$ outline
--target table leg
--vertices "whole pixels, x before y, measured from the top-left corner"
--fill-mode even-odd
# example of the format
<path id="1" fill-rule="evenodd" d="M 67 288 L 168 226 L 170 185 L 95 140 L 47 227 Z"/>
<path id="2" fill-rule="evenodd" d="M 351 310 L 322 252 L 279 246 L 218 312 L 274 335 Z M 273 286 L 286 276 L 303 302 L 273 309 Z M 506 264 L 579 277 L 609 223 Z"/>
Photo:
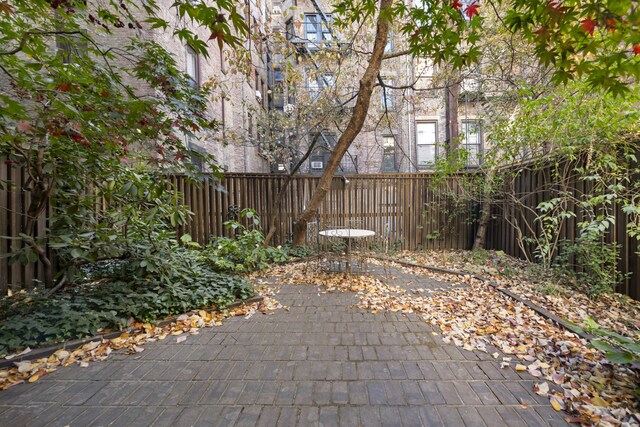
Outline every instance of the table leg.
<path id="1" fill-rule="evenodd" d="M 346 271 L 347 273 L 351 273 L 350 252 L 350 240 L 349 238 L 345 238 L 346 248 L 345 254 L 346 258 Z"/>

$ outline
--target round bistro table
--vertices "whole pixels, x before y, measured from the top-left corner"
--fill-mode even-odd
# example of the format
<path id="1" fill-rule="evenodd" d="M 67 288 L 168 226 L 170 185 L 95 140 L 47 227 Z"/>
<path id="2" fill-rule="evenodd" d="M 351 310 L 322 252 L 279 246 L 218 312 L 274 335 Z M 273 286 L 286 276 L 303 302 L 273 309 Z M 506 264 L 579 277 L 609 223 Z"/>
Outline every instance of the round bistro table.
<path id="1" fill-rule="evenodd" d="M 334 237 L 341 238 L 345 241 L 346 247 L 345 253 L 346 261 L 346 271 L 350 273 L 351 271 L 351 258 L 350 260 L 351 253 L 350 248 L 352 239 L 357 239 L 371 237 L 375 235 L 375 232 L 371 230 L 361 229 L 355 229 L 346 228 L 342 229 L 330 229 L 319 231 L 319 235 L 325 237 Z"/>

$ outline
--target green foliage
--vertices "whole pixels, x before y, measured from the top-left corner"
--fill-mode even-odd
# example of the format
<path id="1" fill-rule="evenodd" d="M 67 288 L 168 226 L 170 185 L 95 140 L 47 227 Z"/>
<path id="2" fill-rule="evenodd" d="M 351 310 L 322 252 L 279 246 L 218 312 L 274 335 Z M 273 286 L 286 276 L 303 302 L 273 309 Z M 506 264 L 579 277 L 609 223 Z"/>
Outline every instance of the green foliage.
<path id="1" fill-rule="evenodd" d="M 441 2 L 396 2 L 386 14 L 390 21 L 403 23 L 401 31 L 408 41 L 411 53 L 416 56 L 432 58 L 436 64 L 446 64 L 459 69 L 478 63 L 482 55 L 479 43 L 485 35 L 482 31 L 490 11 L 502 9 L 508 11 L 499 21 L 512 32 L 522 35 L 533 47 L 533 54 L 543 65 L 552 69 L 552 82 L 564 84 L 574 80 L 584 79 L 590 88 L 601 88 L 613 95 L 627 94 L 631 88 L 629 81 L 640 79 L 640 9 L 633 0 L 618 0 L 575 2 L 524 0 L 502 0 L 496 3 L 447 1 Z M 344 0 L 335 4 L 333 14 L 339 17 L 337 21 L 345 28 L 372 19 L 376 12 L 376 1 L 362 1 Z"/>
<path id="2" fill-rule="evenodd" d="M 565 83 L 576 78 L 584 78 L 591 88 L 604 88 L 609 94 L 618 95 L 629 92 L 628 79 L 640 79 L 640 10 L 633 0 L 620 0 L 573 2 L 542 2 L 526 0 L 503 1 L 511 7 L 504 21 L 512 31 L 522 33 L 535 47 L 535 53 L 542 63 L 554 68 L 553 80 L 557 83 Z"/>
<path id="3" fill-rule="evenodd" d="M 613 363 L 625 364 L 636 363 L 640 363 L 640 343 L 636 340 L 602 328 L 592 319 L 588 318 L 585 322 L 585 331 L 599 338 L 591 340 L 591 345 L 596 348 L 603 351 L 607 360 Z"/>
<path id="4" fill-rule="evenodd" d="M 576 239 L 575 242 L 561 242 L 559 254 L 554 263 L 555 268 L 566 274 L 576 277 L 584 291 L 592 297 L 602 293 L 612 293 L 625 277 L 618 268 L 618 264 L 620 257 L 620 245 L 603 242 L 599 234 L 584 234 Z"/>
<path id="5" fill-rule="evenodd" d="M 243 209 L 239 214 L 239 220 L 232 220 L 225 222 L 226 228 L 234 232 L 234 237 L 217 237 L 212 239 L 209 245 L 205 248 L 204 252 L 215 269 L 219 271 L 246 272 L 266 269 L 269 262 L 286 262 L 289 258 L 285 251 L 280 248 L 264 247 L 264 235 L 261 230 L 261 222 L 253 209 Z M 247 225 L 240 221 L 244 221 Z"/>
<path id="6" fill-rule="evenodd" d="M 298 247 L 286 246 L 284 249 L 286 253 L 289 257 L 300 258 L 305 258 L 313 254 L 314 250 L 312 247 L 304 245 L 305 246 L 296 246 Z"/>
<path id="7" fill-rule="evenodd" d="M 568 227 L 576 227 L 579 236 L 574 245 L 564 245 L 564 254 L 583 261 L 574 263 L 580 267 L 586 265 L 584 274 L 580 273 L 580 280 L 586 283 L 590 294 L 613 290 L 620 279 L 612 258 L 615 247 L 599 244 L 613 228 L 617 211 L 621 210 L 628 218 L 627 235 L 634 237 L 640 221 L 638 205 L 640 198 L 640 185 L 635 178 L 640 171 L 636 155 L 640 138 L 639 114 L 636 106 L 640 99 L 640 93 L 636 87 L 623 97 L 616 97 L 601 90 L 591 90 L 587 82 L 575 82 L 563 87 L 556 87 L 543 96 L 521 99 L 512 115 L 493 122 L 492 143 L 500 154 L 500 160 L 505 163 L 528 160 L 521 168 L 501 168 L 499 172 L 502 186 L 498 195 L 516 214 L 510 214 L 511 223 L 521 234 L 520 243 L 523 250 L 532 249 L 536 258 L 549 267 L 559 252 L 560 238 L 558 231 Z M 514 184 L 523 172 L 539 177 L 535 188 L 528 192 Z M 538 199 L 540 192 L 546 198 L 533 209 L 531 204 Z M 556 264 L 568 261 L 564 256 Z"/>
<path id="8" fill-rule="evenodd" d="M 215 174 L 218 170 L 213 158 L 190 153 L 185 143 L 185 137 L 197 140 L 216 130 L 218 125 L 207 113 L 209 90 L 194 88 L 171 54 L 154 41 L 146 40 L 139 32 L 145 21 L 156 27 L 168 28 L 169 24 L 154 14 L 159 10 L 154 0 L 94 3 L 81 1 L 16 0 L 0 9 L 0 65 L 6 84 L 0 95 L 0 154 L 11 168 L 23 170 L 29 178 L 24 189 L 30 196 L 24 229 L 19 239 L 27 243 L 10 255 L 12 262 L 42 261 L 48 268 L 47 285 L 53 284 L 45 247 L 48 243 L 69 267 L 107 257 L 147 256 L 163 247 L 171 236 L 170 229 L 186 220 L 188 212 L 176 203 L 172 189 L 159 181 L 157 175 L 170 170 L 179 170 L 193 176 L 196 168 L 187 160 L 192 156 L 200 156 Z M 181 18 L 187 18 L 212 30 L 212 38 L 234 45 L 240 44 L 238 37 L 247 33 L 248 29 L 232 0 L 218 0 L 208 7 L 204 2 L 176 1 L 172 6 Z M 174 34 L 204 56 L 208 55 L 207 45 L 179 23 L 172 26 Z M 35 218 L 46 212 L 51 205 L 50 229 L 46 240 L 35 240 Z"/>
<path id="9" fill-rule="evenodd" d="M 547 283 L 540 285 L 538 288 L 539 291 L 546 295 L 561 296 L 565 296 L 567 293 L 565 289 L 561 286 L 557 284 L 553 283 Z"/>
<path id="10" fill-rule="evenodd" d="M 105 329 L 118 329 L 126 326 L 130 319 L 146 322 L 200 308 L 214 306 L 223 307 L 237 299 L 247 299 L 254 291 L 244 279 L 225 275 L 213 271 L 206 259 L 199 251 L 183 249 L 164 250 L 156 255 L 153 263 L 147 260 L 146 268 L 141 267 L 142 262 L 118 261 L 104 262 L 83 267 L 84 281 L 65 292 L 49 298 L 38 291 L 23 293 L 0 300 L 0 355 L 23 348 L 45 345 L 69 339 L 91 336 Z"/>

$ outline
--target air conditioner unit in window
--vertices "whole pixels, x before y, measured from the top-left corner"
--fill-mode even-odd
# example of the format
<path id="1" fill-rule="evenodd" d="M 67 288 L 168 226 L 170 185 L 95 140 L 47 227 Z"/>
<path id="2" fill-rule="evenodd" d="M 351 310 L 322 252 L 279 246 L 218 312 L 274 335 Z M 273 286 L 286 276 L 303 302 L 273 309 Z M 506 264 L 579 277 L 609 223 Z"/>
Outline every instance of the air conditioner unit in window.
<path id="1" fill-rule="evenodd" d="M 272 11 L 272 15 L 281 15 L 282 13 L 281 8 L 278 6 L 273 6 Z"/>
<path id="2" fill-rule="evenodd" d="M 323 169 L 323 162 L 321 161 L 312 161 L 311 164 L 311 168 L 314 169 Z"/>
<path id="3" fill-rule="evenodd" d="M 260 101 L 262 101 L 262 93 L 258 90 L 256 90 L 256 98 Z"/>

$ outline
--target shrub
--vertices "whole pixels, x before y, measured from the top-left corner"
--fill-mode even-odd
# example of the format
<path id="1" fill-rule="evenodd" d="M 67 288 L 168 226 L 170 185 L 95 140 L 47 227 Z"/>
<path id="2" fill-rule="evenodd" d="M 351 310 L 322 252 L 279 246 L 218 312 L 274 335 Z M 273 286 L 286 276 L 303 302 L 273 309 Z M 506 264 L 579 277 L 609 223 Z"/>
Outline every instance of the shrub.
<path id="1" fill-rule="evenodd" d="M 264 248 L 264 235 L 261 230 L 261 223 L 259 218 L 252 209 L 245 209 L 240 212 L 241 219 L 250 224 L 246 226 L 236 219 L 225 222 L 226 228 L 234 232 L 234 237 L 214 237 L 203 252 L 211 264 L 217 271 L 244 272 L 267 269 L 269 262 L 285 262 L 290 258 L 284 250 L 272 247 Z"/>
<path id="2" fill-rule="evenodd" d="M 562 272 L 575 277 L 588 295 L 594 297 L 602 293 L 612 293 L 625 277 L 618 268 L 620 245 L 611 243 L 605 243 L 597 236 L 589 234 L 583 234 L 573 242 L 562 242 L 560 253 L 554 263 L 555 268 Z"/>
<path id="3" fill-rule="evenodd" d="M 245 279 L 216 273 L 199 251 L 179 248 L 171 250 L 162 251 L 144 260 L 110 262 L 91 265 L 84 268 L 87 280 L 57 295 L 50 298 L 38 291 L 23 293 L 0 300 L 0 355 L 29 346 L 45 345 L 69 339 L 91 336 L 103 329 L 117 329 L 126 325 L 130 319 L 145 322 L 200 308 L 213 306 L 224 307 L 236 299 L 246 299 L 254 292 Z"/>

